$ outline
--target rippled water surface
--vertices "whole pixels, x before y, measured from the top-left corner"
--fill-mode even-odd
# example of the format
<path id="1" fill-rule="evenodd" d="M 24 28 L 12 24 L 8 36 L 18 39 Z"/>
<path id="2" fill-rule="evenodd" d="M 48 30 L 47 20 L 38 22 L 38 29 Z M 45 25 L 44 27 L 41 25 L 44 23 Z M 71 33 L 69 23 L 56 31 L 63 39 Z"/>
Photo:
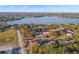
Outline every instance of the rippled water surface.
<path id="1" fill-rule="evenodd" d="M 26 18 L 18 20 L 11 21 L 5 22 L 8 24 L 12 24 L 10 25 L 17 24 L 33 24 L 31 23 L 38 24 L 61 24 L 68 23 L 72 23 L 77 24 L 75 23 L 79 24 L 79 18 L 59 18 L 47 17 L 37 17 L 35 18 Z"/>

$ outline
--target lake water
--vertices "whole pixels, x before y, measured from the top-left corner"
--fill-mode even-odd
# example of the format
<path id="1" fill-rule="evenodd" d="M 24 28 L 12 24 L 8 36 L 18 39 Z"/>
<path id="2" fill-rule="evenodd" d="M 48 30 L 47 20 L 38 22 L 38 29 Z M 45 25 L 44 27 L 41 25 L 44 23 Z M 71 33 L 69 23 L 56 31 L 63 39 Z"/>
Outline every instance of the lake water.
<path id="1" fill-rule="evenodd" d="M 8 21 L 6 23 L 11 25 L 16 24 L 33 24 L 31 23 L 38 24 L 63 24 L 68 23 L 79 24 L 79 18 L 59 18 L 47 17 L 38 17 L 34 18 L 26 18 L 18 20 Z"/>

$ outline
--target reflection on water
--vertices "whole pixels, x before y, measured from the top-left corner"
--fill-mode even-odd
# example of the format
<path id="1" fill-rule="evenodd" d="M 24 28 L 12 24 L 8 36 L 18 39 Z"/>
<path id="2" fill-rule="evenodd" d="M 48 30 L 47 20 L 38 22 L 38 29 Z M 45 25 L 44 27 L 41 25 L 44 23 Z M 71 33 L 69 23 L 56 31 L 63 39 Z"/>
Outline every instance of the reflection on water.
<path id="1" fill-rule="evenodd" d="M 79 23 L 79 19 L 77 18 L 59 18 L 47 17 L 39 17 L 37 18 L 26 18 L 18 20 L 8 21 L 6 23 L 11 25 L 14 24 L 33 24 L 31 23 L 38 24 L 58 24 L 71 23 Z"/>

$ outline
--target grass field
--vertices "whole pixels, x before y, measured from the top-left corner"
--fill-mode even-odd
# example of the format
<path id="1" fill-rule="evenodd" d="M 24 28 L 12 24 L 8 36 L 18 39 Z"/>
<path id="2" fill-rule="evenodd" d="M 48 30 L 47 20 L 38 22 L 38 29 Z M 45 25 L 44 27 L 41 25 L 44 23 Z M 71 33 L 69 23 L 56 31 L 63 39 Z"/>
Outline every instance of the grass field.
<path id="1" fill-rule="evenodd" d="M 3 32 L 0 32 L 0 47 L 1 45 L 12 44 L 16 44 L 17 43 L 17 39 L 16 30 L 14 29 L 10 29 Z"/>

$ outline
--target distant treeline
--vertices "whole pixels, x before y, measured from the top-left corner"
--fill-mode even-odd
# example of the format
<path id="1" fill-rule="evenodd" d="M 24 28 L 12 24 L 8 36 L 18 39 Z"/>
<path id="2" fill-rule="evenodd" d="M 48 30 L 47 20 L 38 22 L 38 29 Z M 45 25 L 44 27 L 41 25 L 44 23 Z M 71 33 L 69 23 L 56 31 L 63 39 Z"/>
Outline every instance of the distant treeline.
<path id="1" fill-rule="evenodd" d="M 0 20 L 3 20 L 1 21 L 6 20 L 13 20 L 27 17 L 42 17 L 46 16 L 51 17 L 56 17 L 69 18 L 79 18 L 79 13 L 68 13 L 70 12 L 66 13 L 59 13 L 47 12 L 0 12 Z"/>

